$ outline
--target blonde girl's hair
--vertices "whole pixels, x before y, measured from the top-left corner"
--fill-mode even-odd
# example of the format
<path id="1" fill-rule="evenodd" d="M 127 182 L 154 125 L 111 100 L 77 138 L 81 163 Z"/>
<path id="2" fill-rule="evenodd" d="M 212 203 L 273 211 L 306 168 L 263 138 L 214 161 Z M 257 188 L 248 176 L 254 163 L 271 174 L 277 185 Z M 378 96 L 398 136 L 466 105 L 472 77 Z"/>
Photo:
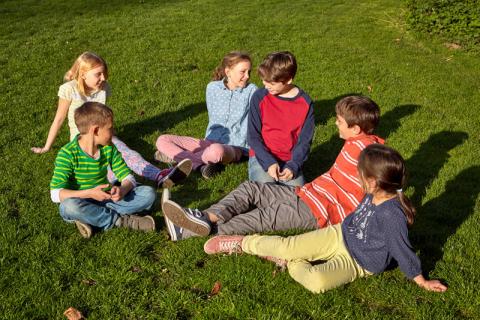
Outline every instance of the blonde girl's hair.
<path id="1" fill-rule="evenodd" d="M 404 194 L 403 189 L 406 183 L 406 171 L 405 162 L 401 155 L 395 150 L 389 147 L 379 144 L 371 144 L 362 151 L 359 158 L 358 167 L 359 174 L 363 179 L 372 178 L 376 181 L 377 188 L 382 190 L 389 194 L 395 194 L 401 205 L 409 226 L 413 224 L 416 211 L 408 197 Z"/>
<path id="2" fill-rule="evenodd" d="M 247 61 L 251 63 L 251 58 L 249 54 L 245 52 L 239 51 L 232 51 L 224 56 L 221 63 L 215 69 L 212 75 L 212 80 L 215 81 L 221 80 L 225 78 L 226 76 L 225 69 L 227 68 L 231 68 L 237 64 L 244 61 Z"/>
<path id="3" fill-rule="evenodd" d="M 64 81 L 76 80 L 77 82 L 78 89 L 83 96 L 88 96 L 90 92 L 88 92 L 83 79 L 83 75 L 87 72 L 91 70 L 100 66 L 104 66 L 104 76 L 106 81 L 108 78 L 108 68 L 105 60 L 96 54 L 92 52 L 84 52 L 77 58 L 72 66 L 66 73 L 64 77 Z"/>

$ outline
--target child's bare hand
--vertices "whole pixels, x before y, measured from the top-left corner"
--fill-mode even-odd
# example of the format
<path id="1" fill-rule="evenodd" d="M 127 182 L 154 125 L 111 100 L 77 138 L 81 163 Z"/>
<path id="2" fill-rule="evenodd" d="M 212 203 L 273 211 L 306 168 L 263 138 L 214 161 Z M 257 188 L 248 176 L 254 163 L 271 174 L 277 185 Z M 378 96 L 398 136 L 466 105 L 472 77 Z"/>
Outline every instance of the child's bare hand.
<path id="1" fill-rule="evenodd" d="M 427 290 L 429 291 L 440 292 L 445 292 L 447 289 L 447 287 L 438 280 L 427 280 L 423 283 L 422 287 Z"/>
<path id="2" fill-rule="evenodd" d="M 32 146 L 31 151 L 37 154 L 41 154 L 45 153 L 49 151 L 49 149 L 44 147 L 33 147 Z"/>
<path id="3" fill-rule="evenodd" d="M 109 187 L 109 184 L 103 184 L 91 189 L 90 193 L 90 197 L 95 200 L 100 201 L 112 200 L 110 199 L 112 198 L 111 194 L 102 190 Z"/>
<path id="4" fill-rule="evenodd" d="M 285 168 L 282 172 L 279 173 L 279 176 L 280 180 L 284 181 L 288 181 L 292 179 L 293 178 L 293 174 L 291 170 L 289 168 Z"/>
<path id="5" fill-rule="evenodd" d="M 110 192 L 111 198 L 112 201 L 117 202 L 123 199 L 123 193 L 122 188 L 117 186 L 113 186 Z"/>
<path id="6" fill-rule="evenodd" d="M 280 180 L 279 179 L 279 174 L 280 168 L 278 164 L 279 163 L 274 163 L 276 164 L 272 164 L 268 169 L 267 173 L 276 181 Z"/>

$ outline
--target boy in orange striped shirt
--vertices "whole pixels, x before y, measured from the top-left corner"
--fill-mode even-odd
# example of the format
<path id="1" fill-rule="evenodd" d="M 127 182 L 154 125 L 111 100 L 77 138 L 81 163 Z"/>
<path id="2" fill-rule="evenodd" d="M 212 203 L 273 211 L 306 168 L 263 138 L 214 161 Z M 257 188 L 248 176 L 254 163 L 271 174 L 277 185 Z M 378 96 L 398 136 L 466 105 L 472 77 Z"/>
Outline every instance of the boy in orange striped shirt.
<path id="1" fill-rule="evenodd" d="M 168 230 L 174 241 L 197 235 L 205 236 L 211 233 L 226 234 L 243 234 L 276 230 L 301 229 L 315 229 L 342 222 L 357 206 L 364 195 L 357 170 L 358 157 L 363 149 L 370 144 L 378 143 L 383 144 L 385 141 L 372 133 L 379 121 L 380 111 L 378 105 L 369 98 L 361 96 L 350 96 L 342 99 L 336 104 L 336 122 L 340 137 L 346 141 L 331 169 L 303 187 L 293 187 L 248 181 L 243 183 L 224 198 L 206 210 L 184 208 L 164 196 L 162 206 Z"/>

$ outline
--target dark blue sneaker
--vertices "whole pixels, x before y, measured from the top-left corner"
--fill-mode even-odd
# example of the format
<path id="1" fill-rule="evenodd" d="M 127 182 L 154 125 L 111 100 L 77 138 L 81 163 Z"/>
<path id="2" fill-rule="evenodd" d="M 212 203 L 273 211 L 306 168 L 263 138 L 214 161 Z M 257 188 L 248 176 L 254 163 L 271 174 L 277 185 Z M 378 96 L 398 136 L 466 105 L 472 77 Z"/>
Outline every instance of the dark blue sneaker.
<path id="1" fill-rule="evenodd" d="M 178 184 L 184 181 L 192 171 L 192 161 L 189 159 L 185 159 L 180 161 L 177 165 L 171 168 L 164 170 L 168 172 L 159 178 L 157 182 L 157 186 L 164 188 L 170 188 L 177 184 Z"/>

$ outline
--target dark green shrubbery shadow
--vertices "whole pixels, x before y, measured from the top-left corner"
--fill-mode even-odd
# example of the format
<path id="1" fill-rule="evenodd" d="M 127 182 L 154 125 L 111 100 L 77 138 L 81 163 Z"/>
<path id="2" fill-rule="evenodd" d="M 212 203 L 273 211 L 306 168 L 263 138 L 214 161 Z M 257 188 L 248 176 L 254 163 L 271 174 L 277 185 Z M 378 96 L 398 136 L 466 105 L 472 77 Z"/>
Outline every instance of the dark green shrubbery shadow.
<path id="1" fill-rule="evenodd" d="M 333 164 L 344 143 L 343 139 L 339 138 L 337 131 L 327 142 L 313 148 L 307 161 L 304 171 L 307 177 L 307 181 L 310 181 L 327 171 Z M 378 127 L 374 133 L 382 138 L 386 139 L 397 130 L 401 124 L 399 120 L 414 113 L 421 106 L 412 104 L 400 105 L 382 115 Z M 330 117 L 335 116 L 335 105 L 338 100 L 346 96 L 356 95 L 353 93 L 340 96 L 330 100 L 319 101 L 315 103 L 316 107 L 319 105 L 326 111 L 318 111 L 318 123 L 326 123 Z"/>

